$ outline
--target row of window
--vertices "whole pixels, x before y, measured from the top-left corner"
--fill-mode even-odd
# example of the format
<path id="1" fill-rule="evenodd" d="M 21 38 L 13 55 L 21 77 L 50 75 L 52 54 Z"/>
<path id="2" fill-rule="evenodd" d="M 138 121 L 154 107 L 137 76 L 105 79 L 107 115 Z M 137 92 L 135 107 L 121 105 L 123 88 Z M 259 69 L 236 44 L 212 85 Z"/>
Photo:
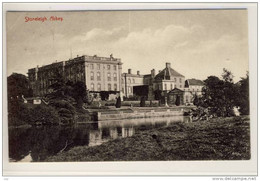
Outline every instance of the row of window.
<path id="1" fill-rule="evenodd" d="M 91 87 L 90 90 L 93 91 L 97 91 L 95 90 L 100 91 L 102 90 L 101 85 L 99 82 L 97 85 L 97 89 L 95 89 L 95 87 L 94 83 L 91 83 Z M 110 84 L 108 84 L 108 91 L 112 91 L 112 87 L 112 85 Z M 113 90 L 116 91 L 117 91 L 117 84 L 114 84 L 114 88 L 113 86 L 114 89 Z"/>
<path id="2" fill-rule="evenodd" d="M 135 79 L 132 79 L 132 82 L 130 78 L 128 78 L 128 83 L 131 83 L 129 84 L 133 83 L 134 84 L 135 83 Z M 122 83 L 124 83 L 124 79 L 122 79 Z"/>
<path id="3" fill-rule="evenodd" d="M 128 93 L 132 93 L 132 87 L 128 87 Z M 122 93 L 126 93 L 124 91 L 124 87 L 122 87 Z"/>
<path id="4" fill-rule="evenodd" d="M 99 70 L 101 69 L 101 65 L 100 64 L 96 64 L 96 69 Z M 95 64 L 90 64 L 90 69 L 94 70 L 93 69 L 95 68 Z M 111 65 L 107 65 L 107 70 L 111 70 L 112 66 Z M 113 65 L 113 70 L 117 70 L 117 66 L 115 65 Z M 104 68 L 106 68 L 105 65 Z"/>
<path id="5" fill-rule="evenodd" d="M 100 72 L 97 72 L 97 80 L 100 81 L 101 80 L 101 76 Z M 107 80 L 110 81 L 111 81 L 111 73 L 107 73 Z M 94 80 L 94 72 L 91 72 L 90 75 L 90 79 L 93 80 Z M 117 81 L 117 75 L 115 72 L 113 75 L 113 80 L 116 81 Z"/>

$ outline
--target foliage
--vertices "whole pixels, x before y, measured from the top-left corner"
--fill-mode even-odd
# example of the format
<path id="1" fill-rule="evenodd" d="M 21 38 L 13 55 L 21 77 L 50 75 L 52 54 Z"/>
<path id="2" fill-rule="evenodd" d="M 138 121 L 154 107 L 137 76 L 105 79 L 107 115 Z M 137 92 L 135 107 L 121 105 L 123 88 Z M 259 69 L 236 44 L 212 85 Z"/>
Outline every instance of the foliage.
<path id="1" fill-rule="evenodd" d="M 116 108 L 120 108 L 121 106 L 121 98 L 120 95 L 117 99 L 116 103 L 115 107 L 116 105 Z"/>
<path id="2" fill-rule="evenodd" d="M 214 76 L 210 76 L 204 81 L 205 85 L 202 91 L 202 96 L 199 101 L 198 106 L 204 107 L 209 109 L 209 113 L 210 115 L 219 116 L 232 116 L 233 114 L 233 107 L 237 105 L 236 103 L 239 96 L 239 90 L 237 86 L 233 83 L 233 76 L 231 72 L 224 69 L 224 73 L 222 74 L 223 80 L 220 80 L 218 77 Z"/>
<path id="3" fill-rule="evenodd" d="M 14 73 L 8 77 L 7 80 L 7 84 L 8 100 L 10 100 L 12 96 L 13 99 L 19 97 L 21 98 L 22 95 L 24 95 L 24 97 L 31 97 L 32 95 L 32 90 L 29 90 L 29 82 L 26 76 L 22 74 Z"/>
<path id="4" fill-rule="evenodd" d="M 9 112 L 8 117 L 8 122 L 9 126 L 18 126 L 28 124 L 32 125 L 39 124 L 58 124 L 59 122 L 59 118 L 57 113 L 52 107 L 41 104 L 39 105 L 33 105 L 25 104 L 21 102 L 17 101 L 12 101 L 10 104 L 8 112 Z"/>
<path id="5" fill-rule="evenodd" d="M 155 100 L 161 100 L 162 98 L 162 91 L 160 90 L 155 90 L 154 92 Z"/>
<path id="6" fill-rule="evenodd" d="M 250 108 L 249 103 L 249 74 L 247 73 L 246 77 L 241 79 L 238 83 L 239 87 L 239 93 L 240 95 L 238 101 L 237 99 L 238 105 L 240 107 L 239 112 L 240 110 L 241 114 L 245 115 L 249 115 L 249 106 Z"/>
<path id="7" fill-rule="evenodd" d="M 52 107 L 41 104 L 35 107 L 31 109 L 30 109 L 29 113 L 30 117 L 30 121 L 29 123 L 33 125 L 36 124 L 59 124 L 60 121 L 59 116 L 55 110 Z"/>
<path id="8" fill-rule="evenodd" d="M 178 95 L 176 99 L 175 105 L 178 106 L 180 105 L 180 96 Z"/>
<path id="9" fill-rule="evenodd" d="M 78 95 L 78 93 L 75 93 L 75 88 L 74 88 L 72 83 L 70 82 L 65 83 L 65 82 L 62 76 L 57 75 L 53 78 L 55 82 L 51 85 L 49 87 L 50 93 L 46 95 L 47 102 L 49 102 L 49 105 L 53 107 L 59 115 L 61 123 L 66 124 L 70 124 L 74 122 L 75 114 L 75 109 L 73 105 L 73 103 L 78 101 L 75 101 L 74 97 L 76 98 Z"/>
<path id="10" fill-rule="evenodd" d="M 193 102 L 193 104 L 197 106 L 199 104 L 199 100 L 197 94 L 195 94 Z"/>
<path id="11" fill-rule="evenodd" d="M 108 100 L 109 96 L 109 93 L 106 91 L 102 91 L 100 92 L 101 100 Z"/>

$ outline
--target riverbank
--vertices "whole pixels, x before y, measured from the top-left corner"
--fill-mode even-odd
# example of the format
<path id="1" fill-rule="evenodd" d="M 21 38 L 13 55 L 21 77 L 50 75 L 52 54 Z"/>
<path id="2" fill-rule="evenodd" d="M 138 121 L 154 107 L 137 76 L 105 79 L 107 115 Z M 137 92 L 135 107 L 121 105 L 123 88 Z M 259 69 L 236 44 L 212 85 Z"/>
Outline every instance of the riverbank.
<path id="1" fill-rule="evenodd" d="M 55 156 L 49 157 L 45 161 L 55 162 L 74 161 L 144 161 L 167 160 L 246 160 L 250 159 L 250 132 L 249 128 L 250 122 L 248 115 L 242 117 L 220 118 L 215 118 L 208 121 L 188 123 L 177 123 L 167 127 L 138 132 L 132 137 L 116 139 L 102 144 L 102 145 L 92 147 L 84 146 L 75 147 L 68 151 L 60 153 Z"/>

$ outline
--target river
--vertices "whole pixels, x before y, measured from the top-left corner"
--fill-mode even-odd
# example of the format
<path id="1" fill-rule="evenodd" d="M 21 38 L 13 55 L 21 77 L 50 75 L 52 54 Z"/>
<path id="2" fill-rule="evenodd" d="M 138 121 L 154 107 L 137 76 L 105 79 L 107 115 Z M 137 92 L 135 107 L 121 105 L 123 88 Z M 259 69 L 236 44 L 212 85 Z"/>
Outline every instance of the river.
<path id="1" fill-rule="evenodd" d="M 9 129 L 9 162 L 39 162 L 44 161 L 46 157 L 54 155 L 62 151 L 66 151 L 74 147 L 79 146 L 94 146 L 99 145 L 110 140 L 132 136 L 137 132 L 151 129 L 156 128 L 168 126 L 177 122 L 190 122 L 189 117 L 179 116 L 174 116 L 174 117 L 135 119 L 126 120 L 118 121 L 104 121 L 82 124 L 78 124 L 70 127 L 66 126 L 47 126 L 24 128 L 15 128 Z"/>

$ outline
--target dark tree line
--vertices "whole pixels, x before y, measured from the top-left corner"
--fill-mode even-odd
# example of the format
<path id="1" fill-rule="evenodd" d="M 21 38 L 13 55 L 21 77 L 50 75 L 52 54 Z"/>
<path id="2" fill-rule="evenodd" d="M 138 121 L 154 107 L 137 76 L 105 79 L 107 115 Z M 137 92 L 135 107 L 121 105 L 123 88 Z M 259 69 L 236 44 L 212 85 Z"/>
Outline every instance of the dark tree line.
<path id="1" fill-rule="evenodd" d="M 83 103 L 90 103 L 91 99 L 86 89 L 86 85 L 82 82 L 78 82 L 74 83 L 70 81 L 65 82 L 62 76 L 57 73 L 52 79 L 54 83 L 48 87 L 48 93 L 45 95 L 44 100 L 47 104 L 33 105 L 27 105 L 23 104 L 22 96 L 27 97 L 32 97 L 32 91 L 29 87 L 29 83 L 27 77 L 21 74 L 13 74 L 7 78 L 8 87 L 8 116 L 10 125 L 20 125 L 25 123 L 34 124 L 38 123 L 49 124 L 68 124 L 73 123 L 77 109 L 82 109 Z"/>
<path id="2" fill-rule="evenodd" d="M 200 107 L 207 109 L 208 113 L 213 116 L 233 116 L 233 107 L 239 107 L 240 114 L 249 114 L 249 75 L 241 79 L 238 83 L 234 83 L 233 76 L 231 72 L 223 68 L 223 73 L 221 79 L 215 76 L 209 76 L 204 82 L 204 86 L 202 92 L 202 97 L 198 98 L 197 95 L 194 99 L 194 104 Z"/>

